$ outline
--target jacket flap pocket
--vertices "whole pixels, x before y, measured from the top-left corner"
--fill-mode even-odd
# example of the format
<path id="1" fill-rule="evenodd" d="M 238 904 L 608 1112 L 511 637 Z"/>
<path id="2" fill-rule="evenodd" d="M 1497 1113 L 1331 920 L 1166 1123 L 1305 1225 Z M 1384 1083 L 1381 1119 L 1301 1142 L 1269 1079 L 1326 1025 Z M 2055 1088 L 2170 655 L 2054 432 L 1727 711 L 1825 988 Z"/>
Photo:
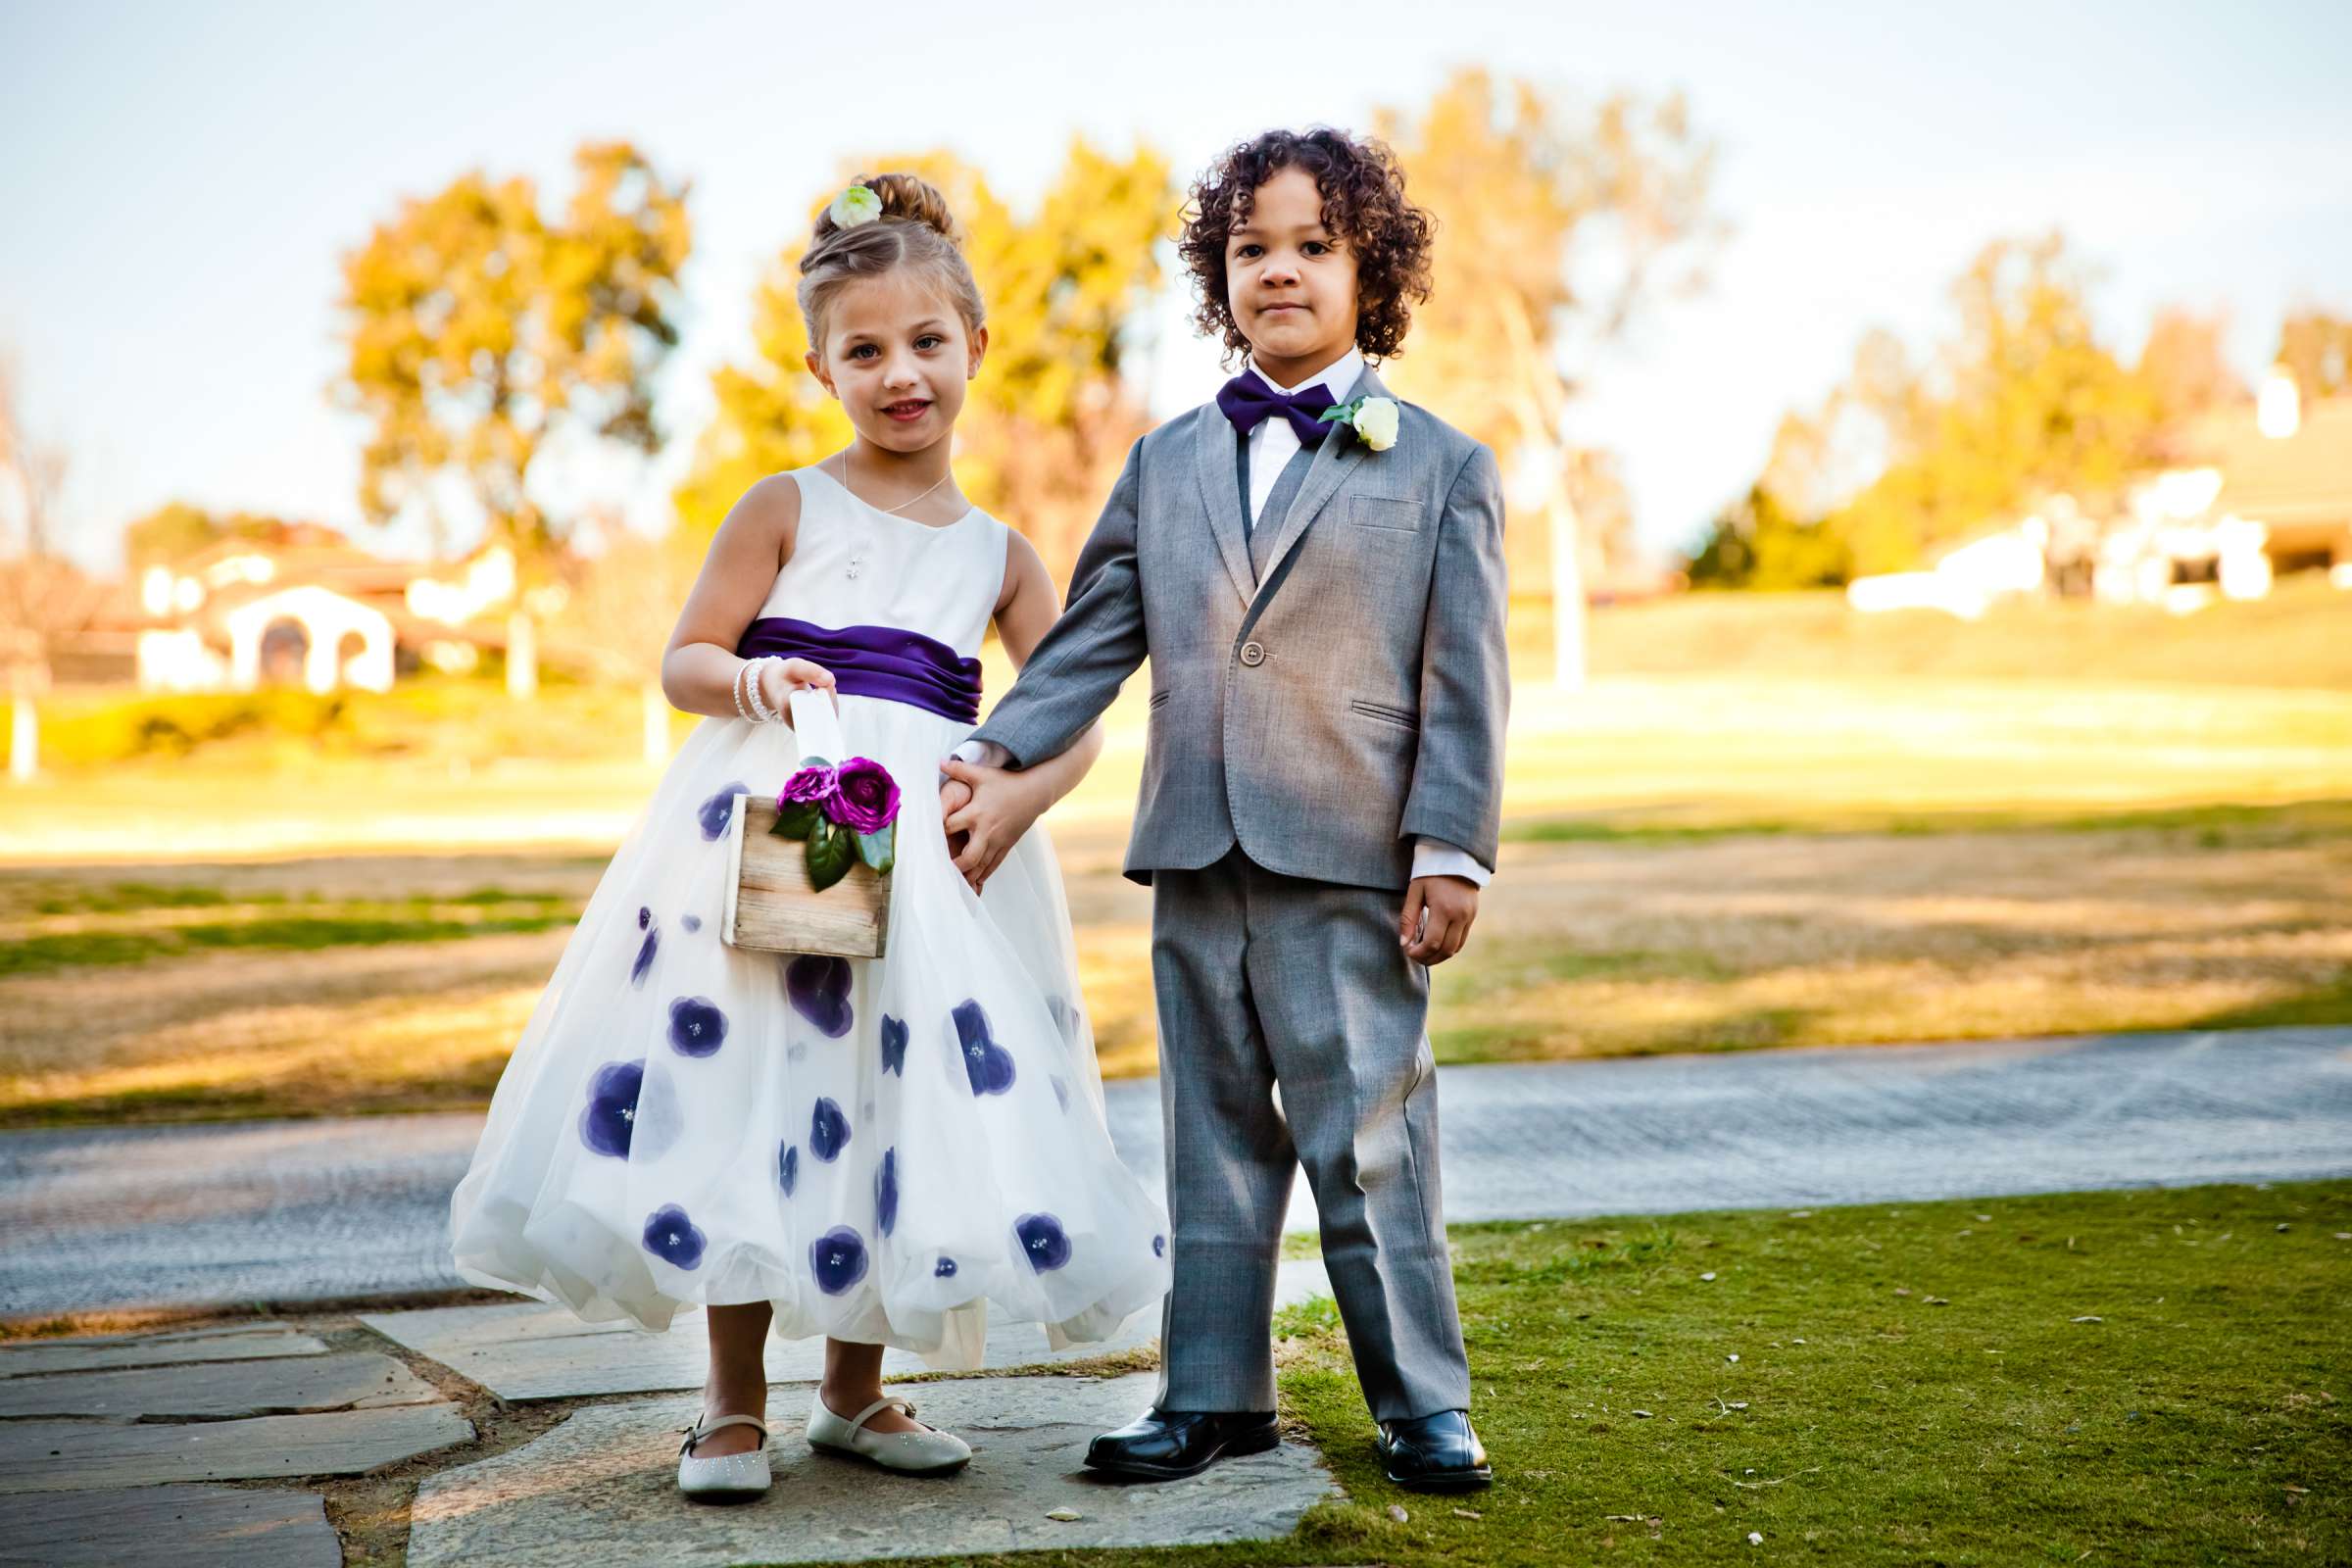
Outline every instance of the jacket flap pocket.
<path id="1" fill-rule="evenodd" d="M 1352 524 L 1403 531 L 1419 531 L 1424 525 L 1425 509 L 1419 502 L 1408 498 L 1357 495 L 1348 498 L 1348 518 Z"/>

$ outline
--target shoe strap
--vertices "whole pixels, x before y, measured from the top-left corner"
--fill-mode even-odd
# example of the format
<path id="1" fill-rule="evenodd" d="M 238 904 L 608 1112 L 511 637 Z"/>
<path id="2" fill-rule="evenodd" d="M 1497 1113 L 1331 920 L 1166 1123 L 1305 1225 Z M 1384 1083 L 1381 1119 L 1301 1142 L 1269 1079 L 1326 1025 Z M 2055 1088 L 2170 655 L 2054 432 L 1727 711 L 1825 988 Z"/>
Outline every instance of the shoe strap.
<path id="1" fill-rule="evenodd" d="M 884 1409 L 896 1407 L 910 1421 L 915 1418 L 915 1407 L 905 1399 L 892 1396 L 884 1396 L 867 1405 L 848 1422 L 850 1431 L 853 1435 L 863 1428 L 866 1422 Z"/>
<path id="2" fill-rule="evenodd" d="M 705 1414 L 691 1427 L 684 1429 L 684 1441 L 679 1451 L 683 1454 L 690 1454 L 698 1444 L 718 1431 L 732 1426 L 747 1425 L 757 1429 L 764 1443 L 769 1437 L 769 1430 L 761 1419 L 748 1414 L 731 1414 L 713 1418 Z"/>

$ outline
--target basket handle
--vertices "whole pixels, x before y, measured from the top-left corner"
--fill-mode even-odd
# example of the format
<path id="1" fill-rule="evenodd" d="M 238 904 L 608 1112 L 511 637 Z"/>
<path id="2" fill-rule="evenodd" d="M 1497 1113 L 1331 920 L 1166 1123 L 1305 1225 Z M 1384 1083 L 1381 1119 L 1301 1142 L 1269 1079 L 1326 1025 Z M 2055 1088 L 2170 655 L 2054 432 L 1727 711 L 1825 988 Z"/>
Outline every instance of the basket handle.
<path id="1" fill-rule="evenodd" d="M 830 692 L 812 688 L 801 688 L 791 692 L 786 701 L 802 757 L 817 757 L 837 765 L 846 760 L 846 741 L 836 701 Z"/>

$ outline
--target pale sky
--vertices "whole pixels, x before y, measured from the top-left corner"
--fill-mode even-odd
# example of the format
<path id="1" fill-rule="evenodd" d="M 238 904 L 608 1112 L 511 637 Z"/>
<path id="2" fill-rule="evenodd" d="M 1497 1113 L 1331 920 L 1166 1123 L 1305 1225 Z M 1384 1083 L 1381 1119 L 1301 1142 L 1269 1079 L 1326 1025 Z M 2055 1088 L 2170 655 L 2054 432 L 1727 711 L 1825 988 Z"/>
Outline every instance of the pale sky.
<path id="1" fill-rule="evenodd" d="M 355 525 L 359 430 L 329 409 L 338 258 L 407 194 L 426 194 L 469 167 L 534 175 L 560 195 L 570 150 L 586 137 L 628 137 L 695 188 L 685 342 L 664 374 L 660 414 L 672 449 L 626 485 L 632 516 L 654 522 L 709 408 L 709 369 L 747 351 L 752 285 L 844 156 L 872 148 L 952 147 L 1018 203 L 1045 181 L 1074 129 L 1120 150 L 1140 135 L 1189 172 L 1235 138 L 1275 123 L 1368 124 L 1374 105 L 1419 103 L 1452 65 L 1480 63 L 1580 93 L 1681 88 L 1722 151 L 1717 206 L 1734 226 L 1703 296 L 1665 309 L 1592 375 L 1576 433 L 1622 454 L 1644 540 L 1679 548 L 1755 475 L 1783 411 L 1815 402 L 1840 375 L 1863 329 L 1885 322 L 1916 342 L 1942 323 L 1945 286 L 1985 239 L 2060 226 L 2103 274 L 2095 305 L 2112 345 L 2132 352 L 2159 304 L 2230 309 L 2232 359 L 2250 375 L 2268 360 L 2283 311 L 2302 302 L 2352 308 L 2352 7 L 2331 3 L 1869 5 L 1386 3 L 1098 7 L 909 2 L 893 6 L 516 4 L 142 6 L 0 0 L 0 344 L 16 351 L 35 430 L 70 449 L 69 522 L 76 555 L 111 565 L 122 523 L 171 498 Z M 1210 396 L 1222 375 L 1172 299 L 1156 311 L 1150 394 L 1163 416 Z"/>

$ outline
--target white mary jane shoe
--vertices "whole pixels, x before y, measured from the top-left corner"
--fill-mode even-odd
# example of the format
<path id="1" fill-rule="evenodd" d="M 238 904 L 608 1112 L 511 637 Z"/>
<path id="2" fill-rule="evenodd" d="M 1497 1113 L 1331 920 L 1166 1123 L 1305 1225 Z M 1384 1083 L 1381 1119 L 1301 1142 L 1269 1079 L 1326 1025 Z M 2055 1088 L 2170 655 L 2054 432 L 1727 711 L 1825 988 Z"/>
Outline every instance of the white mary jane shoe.
<path id="1" fill-rule="evenodd" d="M 862 1458 L 891 1471 L 919 1475 L 946 1474 L 962 1468 L 971 1457 L 971 1449 L 958 1436 L 927 1427 L 912 1432 L 873 1433 L 864 1424 L 880 1411 L 894 1407 L 912 1420 L 915 1406 L 902 1399 L 887 1397 L 875 1400 L 853 1418 L 844 1418 L 830 1409 L 819 1393 L 813 1402 L 806 1434 L 812 1448 L 848 1456 Z"/>
<path id="2" fill-rule="evenodd" d="M 706 1414 L 687 1430 L 681 1446 L 677 1485 L 684 1496 L 700 1500 L 745 1500 L 765 1494 L 772 1480 L 766 1442 L 769 1431 L 760 1419 L 743 1413 L 712 1418 Z M 735 1425 L 753 1426 L 760 1435 L 760 1446 L 739 1453 L 698 1458 L 693 1451 L 697 1445 L 714 1432 Z"/>

